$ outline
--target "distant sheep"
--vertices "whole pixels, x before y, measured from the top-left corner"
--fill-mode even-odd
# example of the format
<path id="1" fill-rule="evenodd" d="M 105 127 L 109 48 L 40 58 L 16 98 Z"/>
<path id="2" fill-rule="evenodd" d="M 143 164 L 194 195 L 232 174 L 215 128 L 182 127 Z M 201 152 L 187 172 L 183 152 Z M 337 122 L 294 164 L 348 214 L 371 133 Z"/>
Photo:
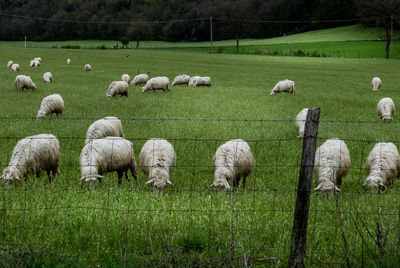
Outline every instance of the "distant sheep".
<path id="1" fill-rule="evenodd" d="M 86 139 L 85 143 L 88 143 L 90 140 L 103 138 L 108 136 L 117 137 L 124 137 L 124 135 L 121 122 L 117 117 L 113 117 L 112 116 L 108 117 L 105 117 L 96 121 L 90 125 L 87 131 L 86 135 Z"/>
<path id="2" fill-rule="evenodd" d="M 188 85 L 190 78 L 190 76 L 185 74 L 181 74 L 183 75 L 179 75 L 175 77 L 172 83 L 172 86 L 179 85 Z"/>
<path id="3" fill-rule="evenodd" d="M 66 61 L 66 62 L 68 65 L 71 64 L 71 59 L 68 58 Z"/>
<path id="4" fill-rule="evenodd" d="M 128 172 L 130 170 L 135 180 L 137 180 L 137 167 L 133 148 L 131 142 L 121 137 L 106 137 L 101 139 L 94 139 L 85 144 L 80 155 L 80 160 L 81 180 L 85 180 L 86 182 L 93 183 L 98 180 L 101 182 L 102 175 L 109 172 L 116 171 L 118 175 L 118 184 L 121 184 L 123 173 L 127 181 L 129 181 Z"/>
<path id="5" fill-rule="evenodd" d="M 130 80 L 130 76 L 128 74 L 124 74 L 121 76 L 121 80 L 127 82 L 129 85 Z"/>
<path id="6" fill-rule="evenodd" d="M 154 138 L 148 140 L 143 146 L 140 152 L 139 157 L 139 165 L 142 170 L 150 179 L 145 183 L 147 184 L 153 183 L 154 190 L 160 192 L 165 188 L 167 184 L 171 184 L 170 177 L 176 164 L 176 155 L 173 147 L 167 140 L 163 139 L 158 139 Z"/>
<path id="7" fill-rule="evenodd" d="M 392 185 L 396 179 L 400 177 L 400 163 L 399 154 L 396 146 L 392 143 L 387 143 L 381 142 L 376 144 L 371 152 L 367 158 L 365 168 L 368 175 L 363 184 L 365 186 L 372 188 L 379 188 L 383 191 L 385 187 Z"/>
<path id="8" fill-rule="evenodd" d="M 305 108 L 299 112 L 296 117 L 295 122 L 296 129 L 298 130 L 299 134 L 297 137 L 299 138 L 304 136 L 305 120 L 306 122 L 307 114 L 309 109 L 307 108 Z"/>
<path id="9" fill-rule="evenodd" d="M 278 93 L 285 92 L 289 93 L 293 95 L 296 95 L 296 90 L 294 81 L 285 79 L 287 80 L 280 81 L 277 83 L 271 91 L 270 95 L 272 96 Z"/>
<path id="10" fill-rule="evenodd" d="M 378 77 L 374 77 L 372 80 L 372 88 L 373 86 L 372 90 L 374 91 L 378 91 L 378 89 L 382 86 L 382 82 L 380 78 Z"/>
<path id="11" fill-rule="evenodd" d="M 38 57 L 34 58 L 34 61 L 37 61 L 41 63 L 41 59 L 42 61 L 41 57 Z"/>
<path id="12" fill-rule="evenodd" d="M 190 78 L 188 84 L 189 87 L 205 86 L 210 87 L 211 85 L 211 78 L 207 76 L 205 77 L 198 76 L 194 76 Z"/>
<path id="13" fill-rule="evenodd" d="M 43 98 L 43 99 L 41 103 L 40 108 L 37 114 L 37 118 L 40 119 L 45 117 L 51 114 L 56 113 L 56 114 L 58 118 L 58 115 L 63 113 L 64 109 L 64 102 L 62 97 L 58 94 L 53 94 Z"/>
<path id="14" fill-rule="evenodd" d="M 20 140 L 14 148 L 8 167 L 3 170 L 3 174 L 1 178 L 8 182 L 11 182 L 15 180 L 20 180 L 30 174 L 35 174 L 38 179 L 42 170 L 46 171 L 50 182 L 55 178 L 56 174 L 60 174 L 59 170 L 60 148 L 57 138 L 51 134 L 38 134 L 40 135 L 31 136 Z"/>
<path id="15" fill-rule="evenodd" d="M 92 69 L 90 64 L 85 64 L 84 69 L 86 72 L 92 71 L 90 70 Z"/>
<path id="16" fill-rule="evenodd" d="M 141 84 L 145 84 L 148 80 L 149 78 L 147 74 L 140 74 L 135 76 L 131 83 L 131 86 L 135 86 Z"/>
<path id="17" fill-rule="evenodd" d="M 32 91 L 34 91 L 36 90 L 36 86 L 33 82 L 29 76 L 22 75 L 18 75 L 15 80 L 15 87 L 17 91 L 25 89 L 32 89 Z"/>
<path id="18" fill-rule="evenodd" d="M 333 190 L 340 191 L 340 190 L 336 185 L 340 186 L 342 182 L 342 178 L 346 176 L 350 168 L 351 164 L 350 156 L 349 151 L 346 145 L 342 140 L 338 139 L 328 139 L 318 148 L 315 154 L 314 174 L 315 174 L 318 180 L 319 185 L 314 190 L 320 190 L 328 192 Z"/>
<path id="19" fill-rule="evenodd" d="M 11 66 L 15 63 L 12 61 L 8 61 L 7 66 L 7 68 L 11 68 Z"/>
<path id="20" fill-rule="evenodd" d="M 34 67 L 39 67 L 41 63 L 42 62 L 37 59 L 34 59 L 33 66 Z"/>
<path id="21" fill-rule="evenodd" d="M 107 98 L 118 96 L 116 95 L 124 96 L 128 97 L 128 93 L 129 85 L 127 82 L 123 81 L 113 81 L 109 86 L 108 90 L 106 93 L 106 97 L 109 97 Z"/>
<path id="22" fill-rule="evenodd" d="M 168 77 L 154 77 L 147 81 L 144 87 L 142 87 L 142 92 L 146 92 L 151 90 L 155 91 L 156 90 L 162 90 L 165 92 L 169 92 L 170 90 L 169 85 L 169 81 Z"/>
<path id="23" fill-rule="evenodd" d="M 19 64 L 14 63 L 11 67 L 12 71 L 17 72 L 20 70 L 19 67 L 20 69 Z"/>
<path id="24" fill-rule="evenodd" d="M 45 74 L 44 72 L 43 79 L 45 83 L 50 83 L 54 80 L 53 79 L 51 72 L 46 72 Z"/>
<path id="25" fill-rule="evenodd" d="M 240 139 L 235 139 L 227 142 L 219 147 L 216 152 L 213 158 L 214 172 L 214 181 L 212 185 L 213 186 L 220 190 L 229 189 L 231 188 L 227 180 L 232 180 L 235 188 L 239 186 L 240 180 L 243 176 L 243 188 L 245 188 L 247 176 L 253 171 L 254 165 L 254 160 L 253 155 L 249 146 L 244 140 Z"/>
<path id="26" fill-rule="evenodd" d="M 378 102 L 377 107 L 377 112 L 379 116 L 380 114 L 380 118 L 386 122 L 390 122 L 393 118 L 392 117 L 395 112 L 395 106 L 393 100 L 390 98 L 383 98 Z"/>
<path id="27" fill-rule="evenodd" d="M 35 62 L 36 61 L 32 60 L 30 62 L 30 67 L 35 67 Z"/>

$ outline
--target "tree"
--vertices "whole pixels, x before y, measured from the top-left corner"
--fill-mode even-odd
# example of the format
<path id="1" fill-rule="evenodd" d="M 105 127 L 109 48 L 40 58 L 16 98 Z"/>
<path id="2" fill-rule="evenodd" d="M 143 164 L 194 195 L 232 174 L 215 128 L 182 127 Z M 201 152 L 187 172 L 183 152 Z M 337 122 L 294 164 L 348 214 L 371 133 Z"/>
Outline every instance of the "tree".
<path id="1" fill-rule="evenodd" d="M 139 42 L 150 38 L 150 27 L 146 24 L 142 23 L 144 24 L 136 24 L 129 26 L 126 33 L 129 38 L 136 41 L 136 48 L 139 48 Z"/>
<path id="2" fill-rule="evenodd" d="M 385 58 L 388 59 L 389 57 L 389 50 L 391 42 L 391 29 L 395 22 L 394 18 L 399 18 L 400 12 L 400 0 L 358 0 L 358 14 L 362 19 L 363 23 L 369 26 L 374 26 L 383 27 L 386 33 L 386 51 Z"/>
<path id="3" fill-rule="evenodd" d="M 125 36 L 124 36 L 120 38 L 120 42 L 122 43 L 124 49 L 125 48 L 128 46 L 129 42 L 129 38 Z"/>

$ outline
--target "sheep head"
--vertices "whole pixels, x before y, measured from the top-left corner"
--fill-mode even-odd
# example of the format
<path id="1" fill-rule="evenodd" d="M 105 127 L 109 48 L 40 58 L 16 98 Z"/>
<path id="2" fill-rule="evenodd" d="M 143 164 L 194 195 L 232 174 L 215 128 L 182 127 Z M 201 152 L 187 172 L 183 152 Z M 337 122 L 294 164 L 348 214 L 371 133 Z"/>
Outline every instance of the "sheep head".
<path id="1" fill-rule="evenodd" d="M 167 172 L 165 170 L 157 169 L 152 169 L 150 173 L 150 180 L 149 180 L 145 183 L 148 184 L 153 183 L 153 186 L 158 189 L 162 190 L 163 189 L 167 186 L 167 184 L 173 185 L 171 181 L 169 180 L 169 176 Z"/>
<path id="2" fill-rule="evenodd" d="M 368 176 L 364 182 L 363 185 L 365 187 L 367 187 L 371 189 L 378 188 L 380 190 L 384 190 L 385 188 L 385 184 L 384 186 L 383 181 L 381 177 L 375 176 Z"/>
<path id="3" fill-rule="evenodd" d="M 9 183 L 10 183 L 16 180 L 21 180 L 16 169 L 13 167 L 6 167 L 8 168 L 4 169 L 3 174 L 1 177 L 3 180 Z"/>
<path id="4" fill-rule="evenodd" d="M 322 180 L 320 184 L 313 190 L 318 191 L 320 191 L 321 190 L 325 192 L 337 191 L 339 192 L 340 190 L 332 181 L 328 180 Z"/>
<path id="5" fill-rule="evenodd" d="M 227 182 L 226 178 L 215 178 L 213 183 L 214 184 L 210 185 L 216 187 L 219 191 L 223 191 L 224 190 L 229 189 L 231 188 L 228 182 Z"/>

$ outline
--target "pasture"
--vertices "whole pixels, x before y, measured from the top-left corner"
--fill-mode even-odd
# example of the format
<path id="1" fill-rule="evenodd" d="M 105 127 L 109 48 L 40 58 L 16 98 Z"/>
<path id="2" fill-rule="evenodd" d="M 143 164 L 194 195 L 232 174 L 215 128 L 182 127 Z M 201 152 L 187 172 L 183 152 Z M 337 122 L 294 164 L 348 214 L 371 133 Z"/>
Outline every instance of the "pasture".
<path id="1" fill-rule="evenodd" d="M 358 264 L 396 266 L 399 262 L 400 230 L 399 183 L 382 193 L 362 189 L 362 184 L 366 176 L 363 168 L 367 155 L 377 141 L 391 141 L 400 146 L 399 117 L 395 114 L 392 124 L 384 124 L 376 113 L 376 104 L 382 97 L 390 97 L 399 105 L 399 60 L 278 57 L 247 55 L 210 54 L 187 51 L 152 50 L 94 50 L 28 49 L 4 47 L 0 56 L 0 161 L 2 169 L 7 166 L 14 146 L 23 137 L 41 133 L 51 133 L 58 137 L 61 147 L 61 175 L 50 185 L 45 176 L 38 180 L 33 176 L 12 186 L 1 183 L 0 244 L 0 263 L 5 264 L 27 265 L 106 266 L 245 266 L 245 260 L 251 265 L 281 266 L 286 264 L 289 255 L 292 223 L 302 146 L 294 125 L 294 117 L 304 107 L 321 106 L 318 145 L 328 138 L 342 138 L 349 147 L 352 164 L 351 172 L 344 180 L 337 198 L 312 191 L 306 263 L 311 266 Z M 107 173 L 102 184 L 90 191 L 79 180 L 79 153 L 83 146 L 86 130 L 92 122 L 105 116 L 118 116 L 122 121 L 125 137 L 133 142 L 136 159 L 144 142 L 151 137 L 167 138 L 173 145 L 177 154 L 177 167 L 171 179 L 174 185 L 167 188 L 162 196 L 153 195 L 152 189 L 144 184 L 147 180 L 142 172 L 138 171 L 138 184 L 133 180 L 118 186 L 116 173 Z M 256 161 L 255 170 L 248 179 L 247 189 L 222 194 L 209 187 L 213 180 L 212 156 L 219 145 L 232 138 L 241 138 L 249 142 Z M 129 97 L 106 98 L 105 94 L 110 83 L 126 72 L 132 77 L 139 72 L 157 76 L 168 76 L 171 83 L 175 76 L 183 73 L 212 77 L 212 88 L 172 87 L 168 94 L 160 91 L 143 94 L 140 87 L 129 87 Z M 66 105 L 62 117 L 39 120 L 35 118 L 42 98 L 53 93 L 61 94 Z M 37 86 L 37 91 L 15 92 L 14 83 L 16 74 L 6 67 L 8 59 L 20 64 L 20 74 L 30 75 Z M 270 91 L 277 81 L 287 78 L 295 80 L 298 95 L 294 96 L 284 93 L 269 97 Z M 378 75 L 384 83 L 378 92 L 372 92 L 371 78 Z M 43 61 L 39 68 L 29 68 L 29 60 L 41 56 Z M 42 80 L 42 74 L 52 71 L 54 82 L 46 85 Z M 83 72 L 84 63 L 91 63 L 92 72 Z M 72 64 L 66 65 L 66 58 L 71 58 Z"/>

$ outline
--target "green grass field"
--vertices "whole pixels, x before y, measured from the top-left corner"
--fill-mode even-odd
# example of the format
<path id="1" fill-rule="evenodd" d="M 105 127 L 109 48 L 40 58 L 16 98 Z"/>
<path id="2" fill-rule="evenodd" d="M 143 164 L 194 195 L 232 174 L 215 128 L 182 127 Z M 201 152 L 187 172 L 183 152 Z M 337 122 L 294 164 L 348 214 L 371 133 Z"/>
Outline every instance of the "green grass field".
<path id="1" fill-rule="evenodd" d="M 7 166 L 14 146 L 20 138 L 40 133 L 52 133 L 59 138 L 62 150 L 61 173 L 51 185 L 44 176 L 38 180 L 31 175 L 26 181 L 8 187 L 1 181 L 0 246 L 0 261 L 3 266 L 53 266 L 60 265 L 81 267 L 92 266 L 243 266 L 246 258 L 252 266 L 286 265 L 289 254 L 297 182 L 303 142 L 298 138 L 293 119 L 302 108 L 321 106 L 318 145 L 328 138 L 342 138 L 349 147 L 353 168 L 344 180 L 338 199 L 339 211 L 334 197 L 312 192 L 309 221 L 307 266 L 346 266 L 346 255 L 351 265 L 394 266 L 399 265 L 399 183 L 380 194 L 361 188 L 366 175 L 363 168 L 366 157 L 377 141 L 392 141 L 400 146 L 398 117 L 390 124 L 383 123 L 376 113 L 376 104 L 382 97 L 392 97 L 397 106 L 400 87 L 398 76 L 400 60 L 291 57 L 275 57 L 251 55 L 210 54 L 181 50 L 96 50 L 30 49 L 3 47 L 0 57 L 0 101 L 0 161 L 2 167 Z M 133 141 L 136 158 L 145 140 L 154 137 L 166 138 L 173 144 L 177 155 L 177 167 L 171 179 L 175 186 L 168 187 L 163 196 L 155 196 L 143 173 L 139 171 L 138 183 L 125 181 L 118 187 L 116 174 L 107 174 L 102 185 L 91 191 L 80 180 L 78 161 L 88 126 L 96 119 L 111 115 L 121 118 L 126 138 Z M 256 168 L 248 180 L 248 188 L 244 191 L 241 187 L 233 193 L 217 193 L 209 187 L 213 180 L 212 156 L 219 145 L 233 137 L 247 140 L 256 158 Z M 139 72 L 168 76 L 171 82 L 176 75 L 182 74 L 211 76 L 212 88 L 172 87 L 170 93 L 159 92 L 143 94 L 140 87 L 129 87 L 129 97 L 105 98 L 109 83 L 128 73 L 132 77 Z M 35 120 L 42 98 L 57 92 L 63 96 L 66 108 L 61 118 Z M 30 75 L 38 87 L 37 91 L 15 92 L 14 83 L 16 74 L 5 67 L 8 60 L 20 63 L 20 74 Z M 296 81 L 297 95 L 280 94 L 269 97 L 269 92 L 276 82 L 287 78 Z M 376 239 L 377 221 L 388 232 L 382 253 L 368 232 Z M 377 92 L 372 91 L 371 78 L 379 75 L 384 86 Z M 42 82 L 43 73 L 51 70 L 54 80 L 52 84 Z M 40 68 L 29 68 L 29 60 L 42 56 Z M 82 70 L 85 63 L 92 64 L 92 71 L 87 73 Z M 72 64 L 67 66 L 65 58 L 71 58 Z M 345 248 L 341 228 L 347 243 Z"/>

